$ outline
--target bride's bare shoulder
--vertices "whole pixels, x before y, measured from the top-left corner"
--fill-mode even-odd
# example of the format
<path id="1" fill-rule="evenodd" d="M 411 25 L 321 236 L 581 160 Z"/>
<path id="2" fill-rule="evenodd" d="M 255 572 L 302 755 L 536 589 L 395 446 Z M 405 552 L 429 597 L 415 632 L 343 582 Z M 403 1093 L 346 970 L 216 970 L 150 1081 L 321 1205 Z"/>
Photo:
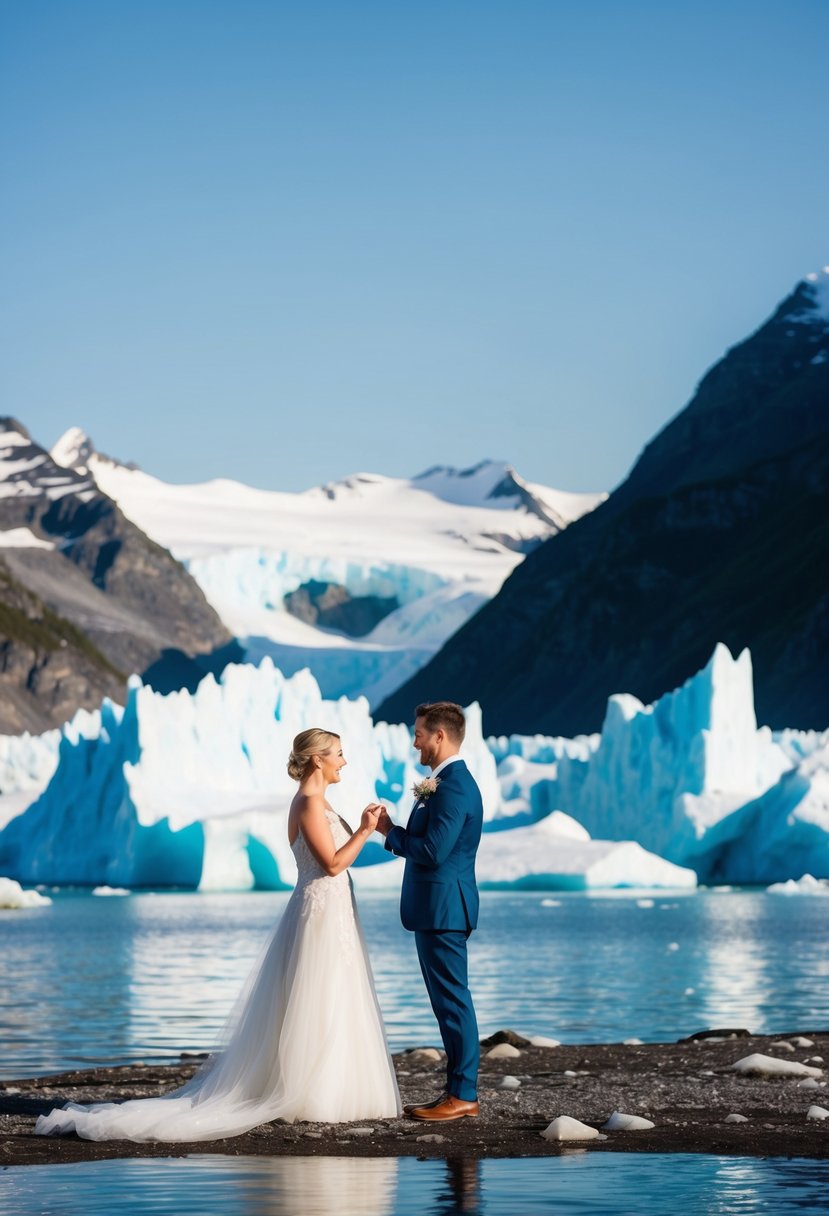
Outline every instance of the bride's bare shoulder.
<path id="1" fill-rule="evenodd" d="M 288 834 L 289 844 L 293 845 L 299 831 L 299 825 L 303 822 L 307 823 L 319 817 L 324 817 L 325 805 L 324 797 L 318 794 L 308 794 L 298 791 L 294 796 L 290 805 L 288 815 Z"/>
<path id="2" fill-rule="evenodd" d="M 322 794 L 307 794 L 299 792 L 295 795 L 291 804 L 290 813 L 303 817 L 307 815 L 314 815 L 325 811 L 327 805 Z"/>

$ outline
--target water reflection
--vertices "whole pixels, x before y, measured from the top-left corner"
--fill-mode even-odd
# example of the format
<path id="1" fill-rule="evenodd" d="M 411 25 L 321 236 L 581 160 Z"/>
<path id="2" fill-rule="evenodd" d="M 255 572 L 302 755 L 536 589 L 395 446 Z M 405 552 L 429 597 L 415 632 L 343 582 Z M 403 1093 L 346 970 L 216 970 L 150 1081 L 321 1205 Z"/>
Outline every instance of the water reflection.
<path id="1" fill-rule="evenodd" d="M 475 1216 L 483 1211 L 482 1204 L 481 1161 L 467 1158 L 448 1158 L 444 1163 L 446 1174 L 444 1188 L 437 1190 L 431 1205 L 431 1209 L 435 1216 L 455 1216 L 460 1213 L 469 1216 Z"/>
<path id="2" fill-rule="evenodd" d="M 296 1157 L 292 1158 L 262 1158 L 252 1163 L 247 1179 L 237 1179 L 242 1203 L 237 1210 L 247 1212 L 252 1216 L 351 1216 L 390 1216 L 396 1210 L 398 1160 L 394 1158 L 373 1158 L 350 1159 L 318 1157 Z"/>
<path id="3" fill-rule="evenodd" d="M 726 1158 L 703 1154 L 587 1153 L 571 1156 L 483 1161 L 394 1159 L 225 1157 L 198 1155 L 187 1158 L 128 1159 L 42 1167 L 12 1167 L 2 1171 L 3 1210 L 24 1216 L 49 1212 L 51 1216 L 64 1216 L 81 1211 L 87 1216 L 108 1216 L 119 1208 L 152 1216 L 196 1216 L 246 1213 L 252 1216 L 416 1216 L 425 1212 L 439 1216 L 543 1216 L 554 1213 L 583 1216 L 661 1216 L 679 1210 L 687 1216 L 783 1216 L 794 1211 L 803 1216 L 826 1212 L 829 1162 L 791 1159 Z"/>

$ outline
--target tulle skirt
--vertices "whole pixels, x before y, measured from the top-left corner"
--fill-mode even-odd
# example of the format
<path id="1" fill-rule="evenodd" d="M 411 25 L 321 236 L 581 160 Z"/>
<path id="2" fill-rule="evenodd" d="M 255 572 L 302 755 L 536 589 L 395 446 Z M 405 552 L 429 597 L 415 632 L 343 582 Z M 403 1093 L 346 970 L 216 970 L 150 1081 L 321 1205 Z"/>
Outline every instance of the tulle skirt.
<path id="1" fill-rule="evenodd" d="M 237 1135 L 271 1120 L 337 1122 L 398 1117 L 402 1110 L 349 875 L 343 874 L 334 879 L 320 879 L 295 890 L 276 929 L 252 971 L 224 1030 L 222 1049 L 213 1054 L 186 1085 L 162 1097 L 85 1106 L 71 1102 L 37 1119 L 35 1133 L 43 1135 L 77 1134 L 86 1139 L 183 1142 L 216 1140 Z"/>

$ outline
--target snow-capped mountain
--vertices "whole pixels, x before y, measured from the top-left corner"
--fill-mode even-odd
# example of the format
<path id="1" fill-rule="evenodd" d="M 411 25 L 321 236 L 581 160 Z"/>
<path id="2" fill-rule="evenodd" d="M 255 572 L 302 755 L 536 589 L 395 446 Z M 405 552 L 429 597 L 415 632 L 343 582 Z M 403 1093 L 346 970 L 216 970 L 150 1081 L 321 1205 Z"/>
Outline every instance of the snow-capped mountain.
<path id="1" fill-rule="evenodd" d="M 125 677 L 132 671 L 143 672 L 173 650 L 182 662 L 186 656 L 207 655 L 231 643 L 231 638 L 193 580 L 169 554 L 144 535 L 98 487 L 88 470 L 59 464 L 14 418 L 0 418 L 0 731 L 41 730 L 64 723 L 80 707 L 93 708 L 106 695 L 120 700 L 125 694 Z"/>
<path id="2" fill-rule="evenodd" d="M 527 552 L 602 501 L 605 494 L 572 494 L 525 482 L 507 463 L 486 461 L 464 471 L 437 466 L 410 480 L 363 473 L 297 494 L 257 489 L 227 479 L 192 485 L 173 485 L 96 453 L 90 438 L 74 427 L 52 449 L 53 460 L 91 478 L 140 528 L 184 563 L 226 625 L 243 643 L 251 662 L 268 655 L 287 676 L 309 666 L 326 697 L 364 693 L 372 704 L 412 675 L 499 587 Z"/>
<path id="3" fill-rule="evenodd" d="M 33 441 L 25 428 L 12 418 L 2 418 L 0 422 L 0 499 L 4 500 L 3 523 L 11 522 L 16 513 L 22 519 L 29 511 L 32 500 L 45 499 L 54 503 L 69 494 L 76 495 L 81 502 L 89 502 L 98 495 L 98 490 L 87 470 L 79 471 L 75 465 L 64 464 Z"/>

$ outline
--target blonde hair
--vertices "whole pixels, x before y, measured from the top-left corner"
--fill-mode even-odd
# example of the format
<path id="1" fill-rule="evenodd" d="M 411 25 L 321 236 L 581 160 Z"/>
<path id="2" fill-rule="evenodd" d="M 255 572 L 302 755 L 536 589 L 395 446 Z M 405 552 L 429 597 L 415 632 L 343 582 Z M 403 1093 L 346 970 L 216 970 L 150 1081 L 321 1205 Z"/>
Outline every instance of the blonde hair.
<path id="1" fill-rule="evenodd" d="M 302 732 L 295 737 L 292 750 L 288 758 L 287 769 L 289 776 L 297 782 L 301 782 L 307 774 L 313 757 L 327 753 L 330 749 L 334 741 L 341 739 L 338 734 L 318 728 L 311 728 Z"/>

